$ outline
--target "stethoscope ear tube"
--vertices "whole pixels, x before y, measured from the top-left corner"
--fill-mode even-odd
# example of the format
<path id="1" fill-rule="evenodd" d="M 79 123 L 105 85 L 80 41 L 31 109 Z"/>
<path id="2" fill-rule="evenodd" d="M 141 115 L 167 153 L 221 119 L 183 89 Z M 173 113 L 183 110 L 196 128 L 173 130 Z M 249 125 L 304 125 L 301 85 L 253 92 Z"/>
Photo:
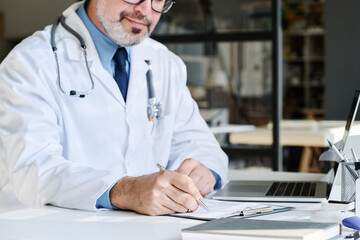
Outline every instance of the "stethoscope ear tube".
<path id="1" fill-rule="evenodd" d="M 70 96 L 75 96 L 83 98 L 94 90 L 94 81 L 88 65 L 87 55 L 85 42 L 81 36 L 74 30 L 67 25 L 65 21 L 65 18 L 62 14 L 54 23 L 51 30 L 51 39 L 50 41 L 52 49 L 53 50 L 56 62 L 58 75 L 58 82 L 59 88 L 65 95 Z M 63 89 L 61 84 L 60 69 L 57 53 L 57 49 L 55 41 L 55 33 L 59 23 L 69 32 L 77 38 L 80 43 L 83 53 L 86 66 L 91 82 L 91 88 L 85 91 L 81 91 L 71 90 L 68 92 Z M 146 73 L 147 84 L 148 94 L 148 98 L 147 115 L 150 122 L 155 118 L 158 119 L 162 117 L 163 113 L 163 106 L 161 102 L 156 98 L 153 82 L 152 68 L 150 60 L 144 60 L 148 66 L 148 70 Z"/>
<path id="2" fill-rule="evenodd" d="M 54 23 L 51 30 L 51 45 L 52 49 L 54 52 L 57 51 L 55 40 L 55 32 L 58 25 L 60 21 L 60 18 L 57 18 Z"/>
<path id="3" fill-rule="evenodd" d="M 63 27 L 78 39 L 80 43 L 82 48 L 86 49 L 86 45 L 85 42 L 81 36 L 74 30 L 68 26 L 65 22 L 65 18 L 62 14 L 59 18 L 61 23 Z"/>
<path id="4" fill-rule="evenodd" d="M 59 18 L 57 18 L 52 27 L 51 32 L 51 41 L 50 39 L 52 50 L 53 50 L 56 62 L 58 75 L 58 82 L 59 88 L 61 92 L 68 96 L 76 96 L 82 98 L 91 93 L 94 89 L 94 81 L 91 74 L 87 58 L 86 46 L 85 42 L 81 36 L 74 30 L 68 26 L 65 22 L 65 18 L 62 14 Z M 77 38 L 80 43 L 84 57 L 85 62 L 89 77 L 91 81 L 91 85 L 90 89 L 83 91 L 69 90 L 71 91 L 67 92 L 63 89 L 61 84 L 60 69 L 57 53 L 57 49 L 55 41 L 55 33 L 57 28 L 59 24 L 59 22 L 60 22 L 62 26 L 74 36 Z"/>

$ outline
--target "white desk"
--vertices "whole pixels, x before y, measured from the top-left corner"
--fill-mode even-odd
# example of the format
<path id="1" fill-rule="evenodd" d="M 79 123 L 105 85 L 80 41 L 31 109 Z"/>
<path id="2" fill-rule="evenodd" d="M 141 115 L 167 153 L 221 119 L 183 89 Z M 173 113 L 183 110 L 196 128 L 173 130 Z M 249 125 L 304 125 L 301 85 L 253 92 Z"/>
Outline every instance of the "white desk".
<path id="1" fill-rule="evenodd" d="M 193 220 L 162 216 L 145 216 L 131 212 L 121 211 L 108 211 L 92 212 L 66 209 L 50 206 L 27 208 L 19 203 L 8 205 L 1 205 L 0 210 L 0 239 L 10 239 L 63 240 L 80 240 L 78 239 L 95 240 L 104 239 L 108 240 L 129 239 L 134 240 L 138 239 L 157 240 L 181 240 L 181 229 L 197 224 L 202 223 L 202 221 Z"/>
<path id="2" fill-rule="evenodd" d="M 291 121 L 283 121 L 283 122 L 280 132 L 280 141 L 282 146 L 300 146 L 304 147 L 300 161 L 299 172 L 308 172 L 314 149 L 320 147 L 328 147 L 327 138 L 334 143 L 342 139 L 345 127 L 345 121 L 318 121 L 320 122 L 305 120 L 295 120 Z M 272 145 L 272 129 L 269 127 L 257 127 L 256 129 L 230 134 L 229 139 L 232 144 L 266 145 Z M 352 125 L 351 134 L 360 133 L 360 124 L 357 122 Z"/>
<path id="3" fill-rule="evenodd" d="M 109 211 L 93 212 L 65 209 L 49 206 L 35 208 L 26 207 L 19 203 L 5 192 L 0 192 L 0 239 L 59 239 L 63 240 L 80 239 L 108 239 L 106 240 L 117 239 L 181 240 L 181 229 L 201 223 L 202 221 L 163 216 L 156 216 L 156 217 L 140 215 L 132 212 L 120 211 Z M 319 209 L 320 204 L 288 204 L 296 207 L 296 210 L 272 215 L 263 216 L 260 218 L 265 219 L 309 221 L 309 217 L 312 211 Z M 240 171 L 231 171 L 228 178 L 235 179 L 251 178 L 260 174 L 248 173 Z M 283 178 L 291 173 L 281 173 L 267 172 L 267 174 L 262 174 L 264 179 L 271 178 Z M 308 175 L 315 179 L 322 175 Z M 302 175 L 295 174 L 297 177 Z"/>

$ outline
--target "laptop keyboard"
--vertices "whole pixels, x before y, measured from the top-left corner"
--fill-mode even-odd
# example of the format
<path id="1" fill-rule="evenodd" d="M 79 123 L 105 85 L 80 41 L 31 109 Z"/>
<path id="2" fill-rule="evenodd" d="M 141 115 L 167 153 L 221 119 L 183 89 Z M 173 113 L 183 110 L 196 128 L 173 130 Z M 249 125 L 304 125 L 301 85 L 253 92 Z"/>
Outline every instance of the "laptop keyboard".
<path id="1" fill-rule="evenodd" d="M 316 182 L 274 182 L 269 189 L 266 194 L 266 196 L 315 196 L 316 184 Z"/>

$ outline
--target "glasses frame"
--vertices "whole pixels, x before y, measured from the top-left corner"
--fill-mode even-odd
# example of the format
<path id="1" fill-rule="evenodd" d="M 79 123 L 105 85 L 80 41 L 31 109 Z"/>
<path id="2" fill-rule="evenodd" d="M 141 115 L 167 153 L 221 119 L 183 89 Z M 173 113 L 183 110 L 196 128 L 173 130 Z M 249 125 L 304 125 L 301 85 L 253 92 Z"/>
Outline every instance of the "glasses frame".
<path id="1" fill-rule="evenodd" d="M 153 8 L 152 5 L 153 0 L 151 0 L 151 6 L 152 10 L 158 13 L 167 13 L 175 3 L 175 0 L 169 0 L 171 2 L 169 6 L 165 9 L 162 11 L 158 11 Z M 126 0 L 122 0 L 126 3 L 133 5 L 138 5 L 144 2 L 146 0 L 140 0 L 136 3 L 129 2 Z M 168 1 L 168 0 L 164 0 L 167 1 Z"/>

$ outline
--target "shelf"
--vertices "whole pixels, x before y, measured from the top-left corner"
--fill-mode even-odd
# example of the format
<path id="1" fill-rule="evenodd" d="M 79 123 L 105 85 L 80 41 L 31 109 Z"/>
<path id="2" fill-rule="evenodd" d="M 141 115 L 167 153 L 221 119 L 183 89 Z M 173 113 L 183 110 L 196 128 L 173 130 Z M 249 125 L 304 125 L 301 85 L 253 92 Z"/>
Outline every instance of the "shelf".
<path id="1" fill-rule="evenodd" d="M 289 88 L 304 88 L 305 86 L 305 84 L 303 83 L 286 83 L 286 86 L 284 87 Z"/>
<path id="2" fill-rule="evenodd" d="M 301 57 L 284 57 L 283 59 L 284 61 L 293 62 L 300 62 L 300 63 L 305 61 L 305 59 Z"/>
<path id="3" fill-rule="evenodd" d="M 172 35 L 171 34 L 165 35 L 157 35 L 155 34 L 151 37 L 156 40 L 162 42 L 171 43 L 184 42 L 182 43 L 204 42 L 231 41 L 236 40 L 245 42 L 248 41 L 271 41 L 273 38 L 273 33 L 270 31 L 245 31 L 241 32 L 221 33 L 202 33 L 196 34 L 188 33 L 182 34 L 180 33 Z"/>
<path id="4" fill-rule="evenodd" d="M 324 85 L 324 83 L 320 81 L 311 81 L 308 83 L 309 87 L 323 87 Z"/>
<path id="5" fill-rule="evenodd" d="M 284 61 L 293 62 L 301 62 L 316 61 L 316 62 L 318 61 L 322 62 L 320 61 L 325 61 L 325 58 L 322 56 L 314 56 L 310 57 L 284 57 L 283 59 Z"/>
<path id="6" fill-rule="evenodd" d="M 288 31 L 283 32 L 283 36 L 285 37 L 290 36 L 321 36 L 325 35 L 325 31 L 322 29 L 317 30 L 317 29 L 315 30 L 304 30 Z"/>
<path id="7" fill-rule="evenodd" d="M 307 59 L 305 60 L 312 61 L 325 61 L 325 57 L 323 56 L 312 56 Z"/>
<path id="8" fill-rule="evenodd" d="M 283 49 L 284 89 L 284 106 L 287 110 L 287 114 L 291 117 L 291 110 L 297 117 L 300 109 L 323 108 L 324 81 L 325 61 L 324 44 L 326 31 L 324 30 L 323 17 L 324 2 L 315 1 L 283 0 L 283 9 L 284 13 L 283 20 L 283 25 L 284 29 L 283 36 Z"/>

